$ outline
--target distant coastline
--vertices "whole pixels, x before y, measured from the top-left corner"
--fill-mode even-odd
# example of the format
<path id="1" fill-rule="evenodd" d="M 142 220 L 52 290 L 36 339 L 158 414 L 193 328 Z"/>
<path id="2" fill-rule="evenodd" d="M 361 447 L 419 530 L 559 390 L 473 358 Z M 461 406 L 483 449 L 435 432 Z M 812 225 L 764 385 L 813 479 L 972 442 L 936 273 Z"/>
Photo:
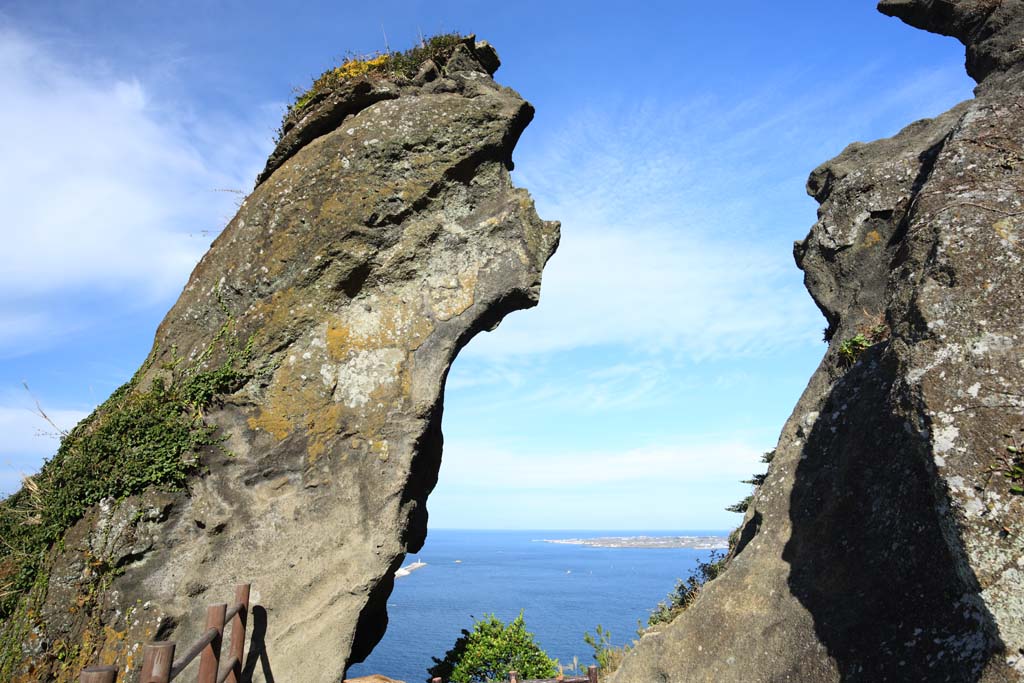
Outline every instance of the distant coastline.
<path id="1" fill-rule="evenodd" d="M 728 539 L 723 536 L 612 536 L 589 538 L 548 539 L 539 539 L 546 543 L 577 545 L 604 548 L 684 548 L 708 550 L 728 548 Z"/>

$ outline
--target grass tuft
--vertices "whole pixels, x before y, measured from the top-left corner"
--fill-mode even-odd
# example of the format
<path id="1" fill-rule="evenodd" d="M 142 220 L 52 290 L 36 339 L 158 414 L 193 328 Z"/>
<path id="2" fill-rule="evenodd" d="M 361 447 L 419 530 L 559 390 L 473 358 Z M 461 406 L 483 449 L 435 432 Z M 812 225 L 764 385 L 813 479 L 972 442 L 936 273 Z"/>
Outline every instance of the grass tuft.
<path id="1" fill-rule="evenodd" d="M 422 40 L 420 44 L 403 52 L 388 52 L 365 56 L 348 55 L 340 65 L 330 68 L 313 81 L 309 88 L 298 91 L 294 101 L 290 104 L 284 117 L 285 121 L 295 113 L 300 112 L 346 82 L 363 77 L 396 77 L 411 78 L 415 76 L 421 65 L 429 59 L 442 62 L 448 59 L 456 45 L 463 40 L 463 36 L 455 32 L 438 35 Z M 285 126 L 282 121 L 282 128 L 278 132 L 278 141 Z"/>

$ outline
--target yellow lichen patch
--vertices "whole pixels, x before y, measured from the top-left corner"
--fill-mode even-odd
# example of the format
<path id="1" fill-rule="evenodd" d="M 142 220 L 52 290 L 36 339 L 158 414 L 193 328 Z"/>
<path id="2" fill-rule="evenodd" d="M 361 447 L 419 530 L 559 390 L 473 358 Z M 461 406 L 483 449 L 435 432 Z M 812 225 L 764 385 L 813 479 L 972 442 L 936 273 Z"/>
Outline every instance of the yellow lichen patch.
<path id="1" fill-rule="evenodd" d="M 332 403 L 310 414 L 306 422 L 305 426 L 309 435 L 309 441 L 307 449 L 308 463 L 313 464 L 326 452 L 327 446 L 331 439 L 343 431 L 344 418 L 346 410 L 342 404 Z"/>
<path id="2" fill-rule="evenodd" d="M 265 431 L 280 441 L 293 433 L 306 437 L 309 464 L 333 452 L 349 453 L 353 439 L 360 439 L 360 450 L 386 460 L 389 454 L 382 436 L 389 414 L 405 405 L 411 394 L 413 353 L 433 331 L 433 322 L 422 310 L 423 298 L 418 288 L 405 294 L 359 299 L 292 345 L 275 372 L 266 393 L 261 411 L 247 421 L 251 429 Z M 476 273 L 461 279 L 460 288 L 472 292 Z"/>
<path id="3" fill-rule="evenodd" d="M 473 271 L 460 273 L 456 281 L 453 281 L 449 287 L 436 287 L 430 291 L 430 304 L 435 316 L 438 320 L 446 321 L 462 313 L 475 303 L 475 290 L 478 278 L 478 271 L 474 269 Z"/>
<path id="4" fill-rule="evenodd" d="M 882 240 L 880 233 L 876 230 L 871 230 L 864 236 L 863 246 L 867 247 L 871 247 L 879 244 Z"/>
<path id="5" fill-rule="evenodd" d="M 1012 227 L 1012 223 L 1009 218 L 1004 218 L 997 221 L 993 224 L 993 228 L 999 237 L 1004 240 L 1011 240 L 1010 228 Z"/>
<path id="6" fill-rule="evenodd" d="M 119 663 L 120 656 L 124 648 L 126 632 L 115 629 L 106 624 L 103 628 L 102 640 L 100 646 L 99 661 L 105 665 L 115 665 Z M 129 669 L 133 668 L 134 660 L 131 650 L 124 654 L 126 658 L 123 663 L 125 667 Z"/>
<path id="7" fill-rule="evenodd" d="M 368 442 L 370 452 L 376 455 L 382 462 L 387 462 L 389 455 L 389 442 L 385 439 L 375 439 Z"/>
<path id="8" fill-rule="evenodd" d="M 249 418 L 247 422 L 249 427 L 254 431 L 261 430 L 266 432 L 273 436 L 276 440 L 280 441 L 287 437 L 293 430 L 294 426 L 289 418 L 281 415 L 276 415 L 265 410 L 261 410 L 260 414 Z"/>
<path id="9" fill-rule="evenodd" d="M 279 441 L 284 439 L 303 423 L 303 418 L 318 406 L 328 403 L 323 391 L 318 384 L 319 376 L 310 377 L 300 356 L 293 350 L 275 373 L 267 393 L 265 405 L 257 416 L 250 417 L 247 421 L 250 429 L 266 431 Z"/>
<path id="10" fill-rule="evenodd" d="M 343 361 L 359 351 L 376 350 L 386 348 L 399 348 L 412 351 L 420 347 L 433 330 L 433 324 L 419 309 L 395 296 L 382 300 L 376 299 L 366 302 L 370 310 L 357 306 L 349 309 L 328 321 L 326 343 L 330 358 Z"/>

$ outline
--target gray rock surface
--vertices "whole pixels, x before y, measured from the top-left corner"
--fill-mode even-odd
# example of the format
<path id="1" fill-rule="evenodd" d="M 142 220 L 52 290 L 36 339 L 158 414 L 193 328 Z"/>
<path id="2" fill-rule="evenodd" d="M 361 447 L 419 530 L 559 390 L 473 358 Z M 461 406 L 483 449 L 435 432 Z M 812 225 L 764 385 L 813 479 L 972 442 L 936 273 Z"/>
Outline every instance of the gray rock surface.
<path id="1" fill-rule="evenodd" d="M 827 318 L 830 347 L 783 430 L 770 470 L 746 514 L 730 566 L 670 626 L 644 636 L 613 677 L 614 683 L 768 681 L 1018 681 L 1024 679 L 1024 501 L 1004 474 L 1024 436 L 1024 131 L 1021 2 L 886 0 L 879 8 L 922 28 L 958 37 L 966 44 L 970 73 L 980 81 L 977 97 L 932 120 L 915 122 L 892 138 L 868 144 L 855 143 L 811 174 L 807 189 L 820 203 L 819 220 L 794 251 L 809 291 Z M 867 349 L 855 351 L 857 334 Z"/>
<path id="2" fill-rule="evenodd" d="M 543 267 L 558 244 L 558 223 L 539 220 L 527 191 L 512 187 L 509 173 L 513 148 L 532 116 L 532 106 L 489 76 L 499 63 L 492 47 L 480 45 L 482 65 L 470 38 L 419 82 L 370 75 L 348 83 L 294 116 L 254 191 L 196 268 L 177 303 L 159 327 L 151 356 L 135 380 L 133 391 L 169 381 L 182 364 L 214 371 L 233 356 L 244 361 L 237 390 L 216 400 L 203 416 L 226 440 L 202 454 L 203 471 L 189 483 L 188 492 L 146 494 L 95 508 L 72 529 L 50 565 L 51 583 L 36 630 L 44 642 L 77 636 L 89 661 L 115 662 L 130 673 L 141 664 L 136 642 L 166 637 L 186 646 L 204 630 L 205 604 L 230 601 L 235 582 L 253 582 L 253 642 L 245 672 L 269 681 L 338 682 L 349 665 L 364 658 L 385 632 L 387 597 L 405 553 L 420 550 L 426 534 L 426 499 L 436 482 L 441 456 L 441 415 L 445 377 L 456 354 L 477 332 L 495 327 L 506 313 L 537 304 Z M 96 590 L 87 625 L 67 616 L 90 573 L 83 552 L 120 571 Z M 78 680 L 40 655 L 30 676 Z"/>

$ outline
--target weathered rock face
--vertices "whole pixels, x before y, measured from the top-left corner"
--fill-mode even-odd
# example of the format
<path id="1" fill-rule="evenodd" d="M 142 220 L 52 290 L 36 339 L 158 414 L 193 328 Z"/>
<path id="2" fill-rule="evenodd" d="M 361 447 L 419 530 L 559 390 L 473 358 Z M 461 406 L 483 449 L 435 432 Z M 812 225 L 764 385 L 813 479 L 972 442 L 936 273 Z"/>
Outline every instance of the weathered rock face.
<path id="1" fill-rule="evenodd" d="M 1024 497 L 1010 490 L 1016 483 L 1004 476 L 1024 435 L 1024 131 L 1023 2 L 887 0 L 879 8 L 918 26 L 958 37 L 966 43 L 970 73 L 981 81 L 976 98 L 935 119 L 912 124 L 891 139 L 852 146 L 811 174 L 807 189 L 821 204 L 818 221 L 794 251 L 809 290 L 828 320 L 829 350 L 783 430 L 769 473 L 748 509 L 730 567 L 704 590 L 695 603 L 662 632 L 644 636 L 614 677 L 615 683 L 662 681 L 1015 681 L 1024 679 Z"/>
<path id="2" fill-rule="evenodd" d="M 216 370 L 232 358 L 244 366 L 238 389 L 214 402 L 203 416 L 227 438 L 202 456 L 205 472 L 191 481 L 186 494 L 143 494 L 115 508 L 93 510 L 73 531 L 53 566 L 51 587 L 43 609 L 54 632 L 71 599 L 61 587 L 75 584 L 83 545 L 122 568 L 102 597 L 100 659 L 137 667 L 140 658 L 129 646 L 140 640 L 166 636 L 186 645 L 204 631 L 205 603 L 230 601 L 232 583 L 252 581 L 254 640 L 248 671 L 281 681 L 338 681 L 348 665 L 364 658 L 383 634 L 393 575 L 406 553 L 419 550 L 426 535 L 426 497 L 435 484 L 441 457 L 442 396 L 446 374 L 456 354 L 478 331 L 493 328 L 507 312 L 536 305 L 543 267 L 558 243 L 558 223 L 539 220 L 527 191 L 512 187 L 509 174 L 513 147 L 532 116 L 531 105 L 490 78 L 498 60 L 492 48 L 468 39 L 442 63 L 428 62 L 415 80 L 361 77 L 293 117 L 259 184 L 195 270 L 186 288 L 157 331 L 153 353 L 136 382 L 139 389 L 169 378 L 181 364 Z"/>

